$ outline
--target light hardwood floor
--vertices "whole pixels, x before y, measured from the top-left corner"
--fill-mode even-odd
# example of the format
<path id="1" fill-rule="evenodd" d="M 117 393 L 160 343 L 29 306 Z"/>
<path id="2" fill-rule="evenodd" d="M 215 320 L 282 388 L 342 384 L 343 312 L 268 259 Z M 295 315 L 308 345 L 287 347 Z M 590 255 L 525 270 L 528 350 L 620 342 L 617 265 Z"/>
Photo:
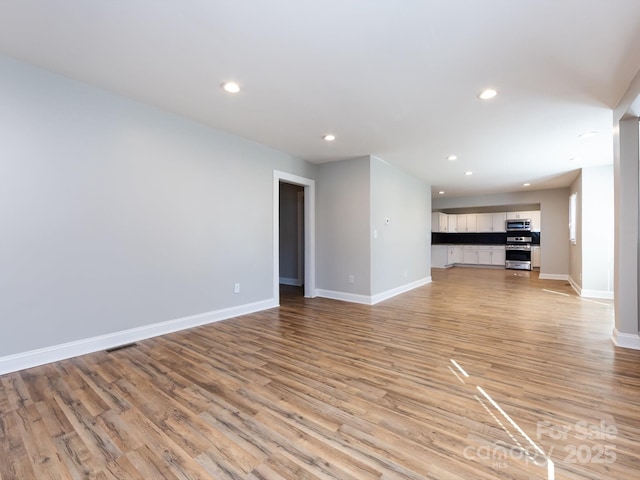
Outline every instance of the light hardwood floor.
<path id="1" fill-rule="evenodd" d="M 372 307 L 321 299 L 303 299 L 285 291 L 280 308 L 140 342 L 134 347 L 109 353 L 101 352 L 0 377 L 0 479 L 428 479 L 559 478 L 640 479 L 640 352 L 612 346 L 613 305 L 610 301 L 579 299 L 565 281 L 539 281 L 537 273 L 458 268 L 432 271 L 435 282 Z"/>

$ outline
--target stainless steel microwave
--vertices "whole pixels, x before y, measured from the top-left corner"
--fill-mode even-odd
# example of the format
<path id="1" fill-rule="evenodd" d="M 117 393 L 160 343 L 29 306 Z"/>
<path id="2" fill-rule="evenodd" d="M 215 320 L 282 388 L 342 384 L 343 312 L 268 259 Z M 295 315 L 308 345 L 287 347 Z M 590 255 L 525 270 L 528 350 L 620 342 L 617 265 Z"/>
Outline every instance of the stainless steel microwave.
<path id="1" fill-rule="evenodd" d="M 505 230 L 509 232 L 510 231 L 531 231 L 531 219 L 507 219 L 505 223 Z"/>

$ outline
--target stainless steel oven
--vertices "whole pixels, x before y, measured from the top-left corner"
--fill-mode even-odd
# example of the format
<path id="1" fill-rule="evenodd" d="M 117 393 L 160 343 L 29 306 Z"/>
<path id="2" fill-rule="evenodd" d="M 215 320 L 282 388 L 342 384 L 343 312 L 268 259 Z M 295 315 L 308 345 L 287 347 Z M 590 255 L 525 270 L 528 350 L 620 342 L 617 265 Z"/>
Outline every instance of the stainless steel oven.
<path id="1" fill-rule="evenodd" d="M 507 269 L 526 270 L 531 271 L 531 244 L 532 240 L 531 236 L 526 236 L 507 236 L 505 250 L 505 268 Z"/>

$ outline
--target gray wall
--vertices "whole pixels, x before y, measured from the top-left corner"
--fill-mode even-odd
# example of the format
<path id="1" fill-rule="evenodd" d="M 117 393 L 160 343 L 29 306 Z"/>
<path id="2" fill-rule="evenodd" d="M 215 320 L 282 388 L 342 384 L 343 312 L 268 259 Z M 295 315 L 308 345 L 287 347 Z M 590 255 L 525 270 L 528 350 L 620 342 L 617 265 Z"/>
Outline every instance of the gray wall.
<path id="1" fill-rule="evenodd" d="M 568 238 L 569 192 L 568 188 L 555 189 L 473 196 L 444 198 L 440 197 L 433 199 L 433 211 L 451 208 L 497 206 L 540 204 L 541 214 L 541 274 L 554 275 L 569 275 L 569 245 Z"/>
<path id="2" fill-rule="evenodd" d="M 583 265 L 583 231 L 582 227 L 583 205 L 583 177 L 581 172 L 578 177 L 571 185 L 569 189 L 569 195 L 577 192 L 576 201 L 576 244 L 569 244 L 569 275 L 574 283 L 582 289 Z"/>
<path id="3" fill-rule="evenodd" d="M 301 218 L 302 222 L 299 222 L 298 213 L 298 193 L 305 191 L 302 186 L 281 182 L 279 194 L 279 275 L 281 279 L 295 280 L 299 282 L 303 281 L 304 277 L 299 277 L 299 259 L 301 255 L 303 259 L 304 242 L 303 241 L 300 250 L 298 243 L 299 228 L 303 228 L 303 218 Z"/>
<path id="4" fill-rule="evenodd" d="M 0 217 L 3 221 L 0 242 L 0 315 L 5 327 L 0 338 L 0 357 L 11 354 L 272 298 L 273 262 L 272 204 L 274 168 L 314 179 L 316 167 L 291 156 L 129 100 L 0 56 Z M 241 294 L 233 295 L 233 283 L 241 283 Z"/>
<path id="5" fill-rule="evenodd" d="M 378 158 L 371 157 L 371 257 L 372 296 L 424 278 L 430 276 L 430 242 L 431 200 L 430 187 L 422 181 L 409 175 Z M 373 236 L 373 231 L 377 231 L 377 238 Z M 384 223 L 388 217 L 389 224 Z"/>
<path id="6" fill-rule="evenodd" d="M 615 302 L 615 328 L 622 334 L 637 336 L 640 329 L 640 320 L 638 300 L 640 296 L 640 282 L 638 281 L 640 268 L 640 237 L 639 202 L 640 196 L 638 179 L 640 171 L 639 159 L 640 155 L 640 136 L 637 118 L 618 118 L 614 124 L 614 150 L 615 224 L 615 256 L 614 260 L 615 270 L 614 282 Z M 640 98 L 640 73 L 629 92 Z M 640 345 L 640 339 L 634 337 L 635 349 Z"/>
<path id="7" fill-rule="evenodd" d="M 317 215 L 316 219 L 317 255 L 316 277 L 318 289 L 362 295 L 370 295 L 371 278 L 369 233 L 370 229 L 370 156 L 319 165 L 317 176 Z M 355 282 L 349 285 L 348 280 L 349 275 L 354 275 Z"/>

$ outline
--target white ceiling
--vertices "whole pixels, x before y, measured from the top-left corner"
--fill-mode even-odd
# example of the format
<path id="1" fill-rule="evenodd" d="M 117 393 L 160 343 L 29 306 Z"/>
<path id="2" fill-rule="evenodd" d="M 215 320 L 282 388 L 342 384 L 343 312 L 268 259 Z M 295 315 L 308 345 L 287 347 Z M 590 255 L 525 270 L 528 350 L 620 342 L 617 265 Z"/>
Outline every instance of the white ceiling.
<path id="1" fill-rule="evenodd" d="M 445 189 L 447 196 L 523 190 L 522 182 L 531 182 L 529 189 L 568 186 L 579 167 L 612 163 L 612 111 L 640 67 L 640 0 L 65 0 L 0 0 L 0 53 L 165 109 L 320 164 L 371 153 L 430 182 L 434 192 Z M 488 85 L 501 92 L 497 98 L 483 103 L 475 96 Z M 233 97 L 218 88 L 226 80 L 236 80 L 243 89 Z M 594 129 L 600 135 L 584 140 L 577 135 Z M 321 137 L 331 131 L 338 139 L 331 144 Z M 458 161 L 446 161 L 448 154 L 457 154 Z"/>

